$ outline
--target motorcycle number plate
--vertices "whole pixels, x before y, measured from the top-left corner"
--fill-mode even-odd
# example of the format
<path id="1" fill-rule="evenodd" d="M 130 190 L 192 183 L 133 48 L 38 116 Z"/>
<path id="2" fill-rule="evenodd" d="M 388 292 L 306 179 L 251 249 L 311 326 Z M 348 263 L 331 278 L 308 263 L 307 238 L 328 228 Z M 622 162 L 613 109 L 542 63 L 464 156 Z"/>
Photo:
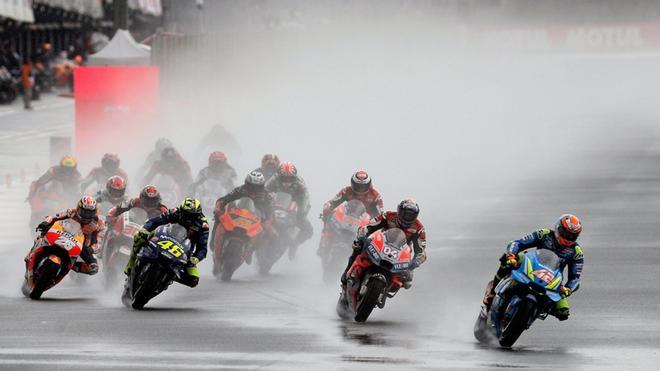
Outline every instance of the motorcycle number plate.
<path id="1" fill-rule="evenodd" d="M 168 252 L 177 258 L 181 256 L 185 251 L 178 245 L 175 243 L 171 241 L 163 240 L 165 241 L 159 241 L 157 244 L 160 248 Z"/>

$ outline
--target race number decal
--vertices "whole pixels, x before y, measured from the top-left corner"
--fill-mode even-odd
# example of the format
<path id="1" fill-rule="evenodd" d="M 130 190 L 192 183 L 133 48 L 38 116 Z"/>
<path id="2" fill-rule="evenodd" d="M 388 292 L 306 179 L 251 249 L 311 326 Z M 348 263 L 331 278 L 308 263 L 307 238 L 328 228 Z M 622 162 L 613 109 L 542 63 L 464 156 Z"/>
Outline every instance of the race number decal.
<path id="1" fill-rule="evenodd" d="M 384 254 L 389 256 L 392 258 L 396 259 L 398 255 L 398 250 L 394 249 L 393 249 L 389 246 L 385 246 L 382 251 Z"/>
<path id="2" fill-rule="evenodd" d="M 160 241 L 156 244 L 164 250 L 166 250 L 172 254 L 173 256 L 177 258 L 181 256 L 184 252 L 184 251 L 180 246 L 175 243 L 174 242 L 165 240 L 166 241 Z"/>

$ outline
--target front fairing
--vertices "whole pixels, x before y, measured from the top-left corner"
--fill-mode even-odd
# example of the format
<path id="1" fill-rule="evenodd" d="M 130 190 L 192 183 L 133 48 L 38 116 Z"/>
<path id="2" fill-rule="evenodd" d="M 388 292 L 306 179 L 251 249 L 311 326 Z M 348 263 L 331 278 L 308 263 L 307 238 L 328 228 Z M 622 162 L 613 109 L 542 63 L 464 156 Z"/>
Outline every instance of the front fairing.
<path id="1" fill-rule="evenodd" d="M 373 264 L 381 267 L 394 274 L 400 274 L 410 270 L 412 259 L 412 249 L 405 239 L 405 234 L 399 229 L 391 229 L 384 232 L 380 231 L 376 231 L 367 241 L 366 250 L 369 257 Z"/>
<path id="2" fill-rule="evenodd" d="M 511 277 L 518 282 L 525 285 L 543 288 L 546 296 L 551 300 L 555 302 L 561 300 L 561 296 L 559 292 L 563 278 L 559 259 L 551 259 L 548 254 L 555 254 L 546 250 L 534 250 L 520 254 L 521 258 L 521 262 L 519 267 L 511 272 Z"/>

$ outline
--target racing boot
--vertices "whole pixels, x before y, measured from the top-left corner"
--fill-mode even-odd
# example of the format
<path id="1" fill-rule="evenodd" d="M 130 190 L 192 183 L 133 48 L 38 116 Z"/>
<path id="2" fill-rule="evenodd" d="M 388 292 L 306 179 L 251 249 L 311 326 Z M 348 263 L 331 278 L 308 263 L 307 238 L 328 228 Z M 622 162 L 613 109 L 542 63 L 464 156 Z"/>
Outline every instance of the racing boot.
<path id="1" fill-rule="evenodd" d="M 483 304 L 489 309 L 495 296 L 495 285 L 494 280 L 490 280 L 488 284 L 486 290 L 483 300 Z"/>
<path id="2" fill-rule="evenodd" d="M 403 288 L 406 289 L 410 289 L 412 286 L 413 275 L 412 271 L 407 271 L 402 274 Z"/>
<path id="3" fill-rule="evenodd" d="M 549 314 L 555 316 L 559 321 L 563 321 L 567 320 L 570 314 L 568 301 L 566 298 L 562 298 L 560 301 L 556 302 L 554 306 L 551 307 Z"/>

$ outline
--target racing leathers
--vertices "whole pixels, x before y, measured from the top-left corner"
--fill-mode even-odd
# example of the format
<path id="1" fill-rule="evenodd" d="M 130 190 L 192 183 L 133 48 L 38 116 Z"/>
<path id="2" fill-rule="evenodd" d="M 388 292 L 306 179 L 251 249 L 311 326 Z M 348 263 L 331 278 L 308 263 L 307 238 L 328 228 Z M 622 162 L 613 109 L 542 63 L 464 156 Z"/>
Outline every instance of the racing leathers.
<path id="1" fill-rule="evenodd" d="M 103 187 L 108 179 L 113 176 L 120 176 L 126 181 L 128 181 L 128 175 L 123 169 L 119 168 L 114 171 L 109 171 L 104 168 L 100 166 L 92 169 L 86 177 L 80 182 L 80 186 L 81 192 L 84 192 L 90 185 L 95 184 L 99 187 Z"/>
<path id="2" fill-rule="evenodd" d="M 76 212 L 76 207 L 59 212 L 53 216 L 47 216 L 43 222 L 38 225 L 37 229 L 41 235 L 48 231 L 55 222 L 67 219 L 71 219 L 77 222 L 81 225 L 84 241 L 80 257 L 84 263 L 78 262 L 74 263 L 74 270 L 78 272 L 92 275 L 98 273 L 98 264 L 93 252 L 97 249 L 99 233 L 104 229 L 104 224 L 102 220 L 96 216 L 88 223 L 82 223 Z M 27 264 L 28 257 L 24 258 Z"/>
<path id="3" fill-rule="evenodd" d="M 346 274 L 356 259 L 364 250 L 367 238 L 373 233 L 378 230 L 387 230 L 393 228 L 400 228 L 405 234 L 407 242 L 412 244 L 414 252 L 413 261 L 411 265 L 411 270 L 406 273 L 403 277 L 404 288 L 409 289 L 412 283 L 412 269 L 416 268 L 427 260 L 426 252 L 427 238 L 425 229 L 422 223 L 417 219 L 408 226 L 403 226 L 399 220 L 397 212 L 393 211 L 388 211 L 377 216 L 371 220 L 369 224 L 359 229 L 357 234 L 357 238 L 353 246 L 353 252 L 349 259 L 348 264 L 341 277 L 342 285 L 345 286 L 346 280 Z"/>
<path id="4" fill-rule="evenodd" d="M 509 242 L 507 246 L 506 252 L 500 259 L 501 264 L 493 280 L 489 284 L 483 304 L 490 305 L 495 294 L 494 290 L 498 283 L 509 274 L 517 263 L 517 255 L 521 252 L 530 248 L 547 249 L 552 251 L 559 256 L 562 261 L 561 268 L 568 267 L 568 280 L 561 290 L 564 297 L 558 302 L 550 313 L 561 320 L 567 319 L 569 314 L 569 305 L 566 297 L 580 288 L 580 278 L 582 273 L 584 262 L 584 257 L 582 249 L 577 242 L 570 246 L 561 245 L 556 239 L 554 231 L 550 229 L 539 229 L 520 239 Z"/>
<path id="5" fill-rule="evenodd" d="M 290 177 L 293 181 L 289 182 L 282 182 L 279 176 L 276 175 L 267 182 L 265 187 L 267 191 L 273 193 L 282 192 L 290 194 L 297 207 L 297 225 L 301 231 L 294 242 L 293 240 L 294 245 L 289 247 L 289 258 L 292 259 L 295 255 L 297 247 L 312 237 L 313 233 L 313 228 L 307 216 L 311 207 L 309 193 L 306 185 L 304 181 L 300 176 Z"/>
<path id="6" fill-rule="evenodd" d="M 139 197 L 134 198 L 123 202 L 111 208 L 107 215 L 106 220 L 107 225 L 113 225 L 119 216 L 124 213 L 129 211 L 134 208 L 138 208 L 145 211 L 149 219 L 156 217 L 168 211 L 167 207 L 161 203 L 155 208 L 148 208 L 143 205 Z"/>
<path id="7" fill-rule="evenodd" d="M 170 176 L 177 184 L 181 190 L 181 192 L 185 192 L 193 182 L 191 170 L 189 164 L 179 155 L 174 159 L 176 160 L 168 161 L 162 158 L 154 162 L 143 179 L 142 184 L 146 185 L 150 183 L 156 175 L 163 175 Z"/>
<path id="8" fill-rule="evenodd" d="M 113 207 L 117 206 L 126 201 L 127 201 L 127 197 L 125 195 L 120 197 L 115 197 L 109 193 L 106 189 L 97 192 L 94 197 L 101 210 L 109 211 Z M 102 216 L 105 212 L 100 212 Z"/>
<path id="9" fill-rule="evenodd" d="M 81 178 L 81 174 L 75 169 L 68 167 L 59 165 L 52 167 L 38 179 L 32 182 L 27 200 L 31 199 L 43 186 L 54 181 L 60 182 L 63 186 L 64 196 L 73 196 L 77 197 L 79 193 L 79 186 Z"/>
<path id="10" fill-rule="evenodd" d="M 356 199 L 362 202 L 364 205 L 368 214 L 373 218 L 374 218 L 383 213 L 383 200 L 379 192 L 373 187 L 367 192 L 363 193 L 356 193 L 349 185 L 338 192 L 336 196 L 324 204 L 323 209 L 323 217 L 326 218 L 330 216 L 334 209 L 342 203 Z"/>
<path id="11" fill-rule="evenodd" d="M 191 184 L 191 189 L 194 193 L 207 179 L 218 180 L 221 182 L 222 186 L 225 190 L 229 190 L 235 188 L 235 182 L 237 175 L 236 171 L 231 165 L 225 164 L 223 168 L 218 171 L 208 166 L 200 170 L 195 181 Z"/>
<path id="12" fill-rule="evenodd" d="M 160 226 L 167 224 L 178 224 L 184 227 L 187 232 L 187 236 L 191 243 L 191 247 L 192 253 L 190 254 L 188 264 L 180 281 L 183 284 L 194 288 L 199 283 L 199 271 L 197 267 L 197 263 L 206 257 L 209 232 L 209 228 L 206 217 L 200 213 L 193 221 L 189 222 L 183 221 L 180 208 L 175 208 L 167 211 L 146 221 L 142 230 L 135 235 L 133 249 L 125 270 L 125 274 L 129 275 L 134 264 L 138 253 L 153 235 L 153 231 Z"/>
<path id="13" fill-rule="evenodd" d="M 383 213 L 383 200 L 379 192 L 372 187 L 367 193 L 355 193 L 352 188 L 349 186 L 342 189 L 335 197 L 324 204 L 321 216 L 324 222 L 324 226 L 321 237 L 317 254 L 321 256 L 329 244 L 331 235 L 330 228 L 327 223 L 335 208 L 344 202 L 347 202 L 355 199 L 361 201 L 364 205 L 368 214 L 372 219 Z"/>

